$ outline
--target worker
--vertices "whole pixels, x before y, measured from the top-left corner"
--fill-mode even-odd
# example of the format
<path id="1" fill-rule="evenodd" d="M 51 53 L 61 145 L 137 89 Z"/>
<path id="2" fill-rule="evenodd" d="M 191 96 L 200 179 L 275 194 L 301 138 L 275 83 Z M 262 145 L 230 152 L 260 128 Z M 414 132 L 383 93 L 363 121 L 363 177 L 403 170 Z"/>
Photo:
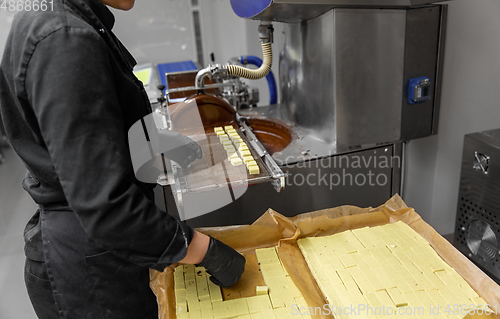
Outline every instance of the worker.
<path id="1" fill-rule="evenodd" d="M 245 259 L 232 248 L 213 238 L 200 233 L 157 208 L 152 199 L 152 185 L 139 182 L 134 174 L 127 137 L 128 129 L 152 111 L 141 82 L 133 75 L 134 59 L 112 32 L 114 18 L 108 6 L 126 11 L 133 7 L 135 0 L 52 0 L 44 10 L 22 10 L 14 18 L 0 66 L 0 110 L 8 140 L 28 169 L 22 185 L 40 207 L 25 228 L 25 280 L 29 296 L 37 316 L 42 319 L 65 318 L 69 319 L 90 318 L 142 319 L 159 318 L 156 298 L 149 287 L 149 268 L 161 271 L 175 262 L 204 266 L 211 275 L 211 280 L 221 286 L 232 286 L 238 281 L 244 271 Z M 181 147 L 167 155 L 184 167 L 201 155 L 201 148 L 187 137 L 175 133 L 171 138 Z"/>

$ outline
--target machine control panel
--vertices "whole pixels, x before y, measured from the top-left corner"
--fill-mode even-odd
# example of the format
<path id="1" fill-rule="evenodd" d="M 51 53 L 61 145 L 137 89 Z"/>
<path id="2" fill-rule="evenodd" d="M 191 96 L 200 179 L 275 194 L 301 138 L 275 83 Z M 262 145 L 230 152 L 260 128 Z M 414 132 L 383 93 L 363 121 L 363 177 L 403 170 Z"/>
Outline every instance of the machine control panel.
<path id="1" fill-rule="evenodd" d="M 411 104 L 421 103 L 426 101 L 430 99 L 431 83 L 429 78 L 425 77 L 416 77 L 418 78 L 413 78 L 409 80 L 408 87 L 408 103 Z"/>

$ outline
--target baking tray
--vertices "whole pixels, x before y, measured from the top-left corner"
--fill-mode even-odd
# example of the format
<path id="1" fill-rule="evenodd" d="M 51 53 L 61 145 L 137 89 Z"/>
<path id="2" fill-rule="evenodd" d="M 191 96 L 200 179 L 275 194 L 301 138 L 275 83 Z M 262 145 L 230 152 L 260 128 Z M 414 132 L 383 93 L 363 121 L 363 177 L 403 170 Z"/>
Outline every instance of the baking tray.
<path id="1" fill-rule="evenodd" d="M 325 236 L 351 229 L 381 225 L 401 221 L 407 224 L 428 242 L 444 261 L 454 268 L 493 309 L 500 309 L 500 286 L 487 276 L 422 219 L 412 208 L 408 208 L 400 196 L 396 195 L 378 208 L 361 208 L 353 206 L 344 206 L 302 214 L 292 218 L 286 217 L 270 209 L 251 225 L 203 228 L 197 230 L 218 239 L 243 254 L 248 261 L 241 279 L 235 286 L 223 289 L 224 301 L 255 296 L 256 286 L 264 284 L 255 253 L 255 249 L 265 247 L 278 246 L 278 254 L 289 275 L 304 297 L 309 307 L 322 309 L 327 303 L 296 244 L 297 238 Z M 176 318 L 173 272 L 177 263 L 160 272 L 154 270 L 150 272 L 150 285 L 158 300 L 160 319 L 172 319 Z M 315 313 L 311 318 L 332 319 L 334 317 L 323 312 Z M 496 316 L 466 315 L 466 318 L 499 318 Z M 396 314 L 393 319 L 407 318 Z"/>

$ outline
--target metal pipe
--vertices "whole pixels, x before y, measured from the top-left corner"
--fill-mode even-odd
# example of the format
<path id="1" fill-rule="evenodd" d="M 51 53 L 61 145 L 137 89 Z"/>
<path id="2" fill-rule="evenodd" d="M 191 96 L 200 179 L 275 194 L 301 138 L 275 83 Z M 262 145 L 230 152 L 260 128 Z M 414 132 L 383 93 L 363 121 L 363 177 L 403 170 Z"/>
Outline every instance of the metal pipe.
<path id="1" fill-rule="evenodd" d="M 195 86 L 197 90 L 202 90 L 204 86 L 205 79 L 212 76 L 212 66 L 209 66 L 199 71 L 196 76 L 195 81 Z"/>
<path id="2" fill-rule="evenodd" d="M 270 105 L 278 103 L 277 102 L 277 91 L 276 82 L 272 71 L 268 71 L 270 72 L 266 75 L 266 79 L 268 83 L 270 98 Z M 250 56 L 242 56 L 238 58 L 234 58 L 235 61 L 240 63 L 244 65 L 248 64 L 252 64 L 258 67 L 260 67 L 263 63 L 263 61 L 259 58 L 258 57 L 249 55 Z M 229 62 L 233 62 L 232 58 Z"/>
<path id="3" fill-rule="evenodd" d="M 263 51 L 263 62 L 261 66 L 257 69 L 250 69 L 243 67 L 235 65 L 226 65 L 227 70 L 229 75 L 242 77 L 244 78 L 256 80 L 264 77 L 268 74 L 271 69 L 272 63 L 272 52 L 271 43 L 269 42 L 267 43 L 261 43 Z"/>
<path id="4" fill-rule="evenodd" d="M 198 91 L 202 91 L 204 87 L 204 82 L 207 77 L 214 77 L 223 78 L 229 76 L 236 76 L 251 79 L 259 79 L 265 77 L 271 69 L 272 63 L 272 49 L 271 44 L 273 40 L 273 27 L 271 23 L 267 22 L 262 22 L 259 26 L 259 32 L 261 44 L 263 52 L 263 62 L 260 68 L 254 70 L 234 65 L 219 65 L 221 64 L 211 65 L 204 69 L 200 70 L 196 76 L 195 85 Z"/>

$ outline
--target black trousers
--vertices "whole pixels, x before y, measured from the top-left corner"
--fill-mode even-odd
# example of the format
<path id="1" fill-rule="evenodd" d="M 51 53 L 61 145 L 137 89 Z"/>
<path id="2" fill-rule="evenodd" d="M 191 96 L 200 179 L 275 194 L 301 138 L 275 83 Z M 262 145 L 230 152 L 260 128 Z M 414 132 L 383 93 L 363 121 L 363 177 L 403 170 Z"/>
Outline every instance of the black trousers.
<path id="1" fill-rule="evenodd" d="M 44 262 L 26 259 L 25 267 L 25 281 L 30 299 L 39 319 L 138 319 L 158 319 L 157 299 L 149 287 L 149 270 L 135 265 L 116 256 L 95 244 L 87 235 L 73 211 L 52 211 L 41 208 L 40 215 L 42 235 Z"/>

